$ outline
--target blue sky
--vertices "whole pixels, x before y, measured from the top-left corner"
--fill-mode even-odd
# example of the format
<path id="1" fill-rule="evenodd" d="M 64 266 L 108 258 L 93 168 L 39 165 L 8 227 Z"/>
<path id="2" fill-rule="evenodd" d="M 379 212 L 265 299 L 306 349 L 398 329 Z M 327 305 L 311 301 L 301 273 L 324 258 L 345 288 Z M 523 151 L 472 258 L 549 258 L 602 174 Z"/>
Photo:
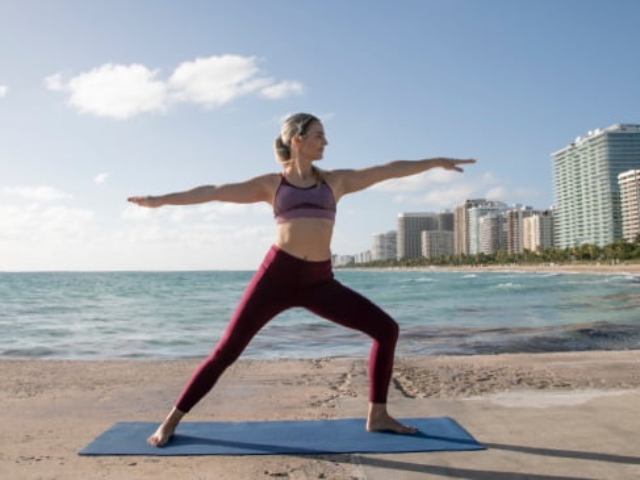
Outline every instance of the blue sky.
<path id="1" fill-rule="evenodd" d="M 334 254 L 351 254 L 369 249 L 372 235 L 394 229 L 398 212 L 444 211 L 469 198 L 486 198 L 543 209 L 553 204 L 552 153 L 588 131 L 618 123 L 640 123 L 640 66 L 636 52 L 640 39 L 640 2 L 578 0 L 534 1 L 503 0 L 291 1 L 67 1 L 0 0 L 0 270 L 107 270 L 254 269 L 273 239 L 274 225 L 268 206 L 216 204 L 146 210 L 126 203 L 126 196 L 172 192 L 203 184 L 232 182 L 279 169 L 271 149 L 283 117 L 302 110 L 323 118 L 329 142 L 321 168 L 359 168 L 392 160 L 442 156 L 479 159 L 461 175 L 437 171 L 387 183 L 341 200 L 333 247 Z"/>

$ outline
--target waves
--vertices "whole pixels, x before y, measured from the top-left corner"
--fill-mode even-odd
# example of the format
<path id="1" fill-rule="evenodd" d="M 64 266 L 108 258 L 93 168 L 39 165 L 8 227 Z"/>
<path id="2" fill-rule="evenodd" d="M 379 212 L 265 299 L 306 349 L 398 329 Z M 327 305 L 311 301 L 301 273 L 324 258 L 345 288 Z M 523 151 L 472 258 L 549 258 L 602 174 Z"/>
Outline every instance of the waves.
<path id="1" fill-rule="evenodd" d="M 422 355 L 426 354 L 447 355 L 497 354 L 510 353 L 531 353 L 606 350 L 632 350 L 640 349 L 640 324 L 612 324 L 601 322 L 583 324 L 526 328 L 502 328 L 484 329 L 480 328 L 458 329 L 437 328 L 427 331 L 412 329 L 405 331 L 401 350 L 404 355 Z"/>
<path id="2" fill-rule="evenodd" d="M 400 355 L 449 354 L 485 354 L 531 352 L 640 349 L 640 319 L 636 313 L 640 301 L 640 277 L 632 275 L 545 274 L 484 272 L 472 273 L 440 272 L 340 271 L 335 274 L 339 280 L 370 298 L 393 316 L 401 326 Z M 112 273 L 50 273 L 0 274 L 0 358 L 85 359 L 170 359 L 200 357 L 208 354 L 224 330 L 227 321 L 251 276 L 251 272 L 116 272 Z M 336 326 L 301 309 L 294 309 L 280 315 L 258 334 L 245 353 L 245 358 L 305 358 L 367 355 L 371 342 L 362 334 Z"/>

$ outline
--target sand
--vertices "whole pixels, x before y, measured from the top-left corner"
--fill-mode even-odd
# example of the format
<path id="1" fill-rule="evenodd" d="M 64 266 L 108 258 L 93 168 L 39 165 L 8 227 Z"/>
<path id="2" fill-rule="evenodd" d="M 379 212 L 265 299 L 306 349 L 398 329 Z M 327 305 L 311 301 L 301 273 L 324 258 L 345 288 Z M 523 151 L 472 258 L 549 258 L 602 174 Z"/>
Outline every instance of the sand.
<path id="1" fill-rule="evenodd" d="M 477 452 L 445 452 L 375 455 L 152 457 L 80 457 L 77 452 L 116 421 L 154 421 L 162 419 L 197 361 L 0 361 L 0 479 L 200 479 L 399 479 L 460 478 L 502 480 L 545 479 L 640 479 L 640 351 L 606 352 L 403 358 L 397 361 L 390 396 L 390 411 L 400 417 L 450 415 L 489 449 Z M 253 420 L 342 418 L 364 416 L 367 403 L 366 365 L 364 359 L 320 359 L 312 360 L 240 361 L 227 371 L 216 388 L 186 417 L 190 420 L 248 421 Z"/>
<path id="2" fill-rule="evenodd" d="M 495 266 L 487 266 L 477 267 L 474 271 L 482 270 L 487 271 L 516 271 L 525 272 L 548 273 L 552 272 L 557 273 L 572 273 L 595 274 L 629 274 L 631 275 L 640 274 L 640 263 L 623 263 L 618 264 L 596 263 L 555 264 L 539 265 L 517 265 L 511 266 L 507 265 Z M 461 269 L 470 270 L 469 267 L 460 267 Z M 444 267 L 454 269 L 457 267 Z"/>
<path id="3" fill-rule="evenodd" d="M 422 271 L 448 271 L 471 272 L 505 272 L 538 273 L 544 274 L 555 273 L 601 274 L 608 275 L 636 275 L 640 274 L 640 263 L 636 262 L 632 263 L 627 263 L 623 262 L 618 264 L 602 263 L 578 263 L 556 264 L 522 265 L 518 264 L 510 265 L 488 265 L 472 266 L 468 265 L 460 266 L 398 267 L 387 267 L 383 268 L 371 267 L 374 270 Z M 349 267 L 349 269 L 358 270 L 358 267 Z"/>

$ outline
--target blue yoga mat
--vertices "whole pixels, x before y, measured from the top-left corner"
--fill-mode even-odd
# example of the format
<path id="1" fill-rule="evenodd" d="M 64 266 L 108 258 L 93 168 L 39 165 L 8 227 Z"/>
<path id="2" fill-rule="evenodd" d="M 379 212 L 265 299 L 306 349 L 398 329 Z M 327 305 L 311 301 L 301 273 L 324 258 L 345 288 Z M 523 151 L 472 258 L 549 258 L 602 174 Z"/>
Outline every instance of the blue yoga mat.
<path id="1" fill-rule="evenodd" d="M 80 451 L 79 455 L 142 455 L 165 456 L 198 455 L 254 455 L 289 454 L 371 453 L 474 450 L 485 449 L 455 421 L 446 417 L 436 418 L 404 418 L 402 422 L 419 428 L 420 432 L 412 435 L 403 435 L 385 432 L 366 432 L 364 419 L 353 419 L 298 421 L 222 422 L 184 422 L 180 424 L 175 434 L 166 446 L 159 448 L 149 447 L 145 439 L 154 432 L 159 424 L 147 422 L 123 422 L 115 424 Z"/>

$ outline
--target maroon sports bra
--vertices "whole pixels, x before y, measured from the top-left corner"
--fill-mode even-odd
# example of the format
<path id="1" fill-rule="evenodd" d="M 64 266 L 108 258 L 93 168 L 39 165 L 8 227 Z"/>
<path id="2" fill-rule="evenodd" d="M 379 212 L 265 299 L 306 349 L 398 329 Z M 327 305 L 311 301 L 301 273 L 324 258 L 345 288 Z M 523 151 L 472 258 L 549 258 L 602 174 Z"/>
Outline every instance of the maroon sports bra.
<path id="1" fill-rule="evenodd" d="M 332 190 L 326 182 L 306 188 L 297 187 L 288 182 L 283 174 L 281 176 L 281 181 L 276 192 L 274 202 L 274 215 L 275 219 L 278 224 L 283 223 L 295 218 L 319 218 L 331 220 L 335 220 L 336 210 L 336 202 Z"/>

